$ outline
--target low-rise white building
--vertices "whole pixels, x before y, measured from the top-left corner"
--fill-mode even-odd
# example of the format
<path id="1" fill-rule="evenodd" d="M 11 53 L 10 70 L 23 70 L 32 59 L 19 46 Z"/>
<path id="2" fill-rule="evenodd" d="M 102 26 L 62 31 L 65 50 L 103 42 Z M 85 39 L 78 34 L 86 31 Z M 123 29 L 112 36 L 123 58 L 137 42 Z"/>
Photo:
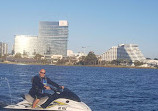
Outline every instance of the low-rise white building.
<path id="1" fill-rule="evenodd" d="M 117 58 L 117 51 L 118 47 L 115 46 L 111 48 L 106 52 L 101 55 L 101 60 L 110 61 L 118 59 Z"/>
<path id="2" fill-rule="evenodd" d="M 155 66 L 158 65 L 158 60 L 145 60 L 145 63 L 151 66 Z"/>
<path id="3" fill-rule="evenodd" d="M 75 55 L 72 50 L 67 50 L 67 55 L 68 57 L 75 56 Z"/>
<path id="4" fill-rule="evenodd" d="M 134 62 L 135 61 L 142 61 L 146 60 L 142 53 L 141 52 L 138 47 L 138 45 L 134 44 L 121 44 L 117 46 L 115 46 L 111 48 L 107 51 L 101 55 L 101 60 L 104 61 L 102 60 L 107 61 L 117 60 L 121 59 L 126 60 L 130 60 Z"/>
<path id="5" fill-rule="evenodd" d="M 51 58 L 54 63 L 58 62 L 57 61 L 62 59 L 64 57 L 61 55 L 52 55 Z"/>

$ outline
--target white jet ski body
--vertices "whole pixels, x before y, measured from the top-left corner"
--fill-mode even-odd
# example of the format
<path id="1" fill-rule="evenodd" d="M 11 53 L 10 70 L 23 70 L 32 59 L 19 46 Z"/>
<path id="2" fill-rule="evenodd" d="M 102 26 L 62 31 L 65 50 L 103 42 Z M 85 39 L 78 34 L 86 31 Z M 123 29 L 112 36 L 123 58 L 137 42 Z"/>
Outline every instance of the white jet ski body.
<path id="1" fill-rule="evenodd" d="M 64 98 L 59 98 L 51 102 L 46 108 L 43 108 L 39 105 L 41 105 L 47 101 L 48 97 L 44 97 L 39 100 L 41 101 L 37 104 L 36 108 L 32 108 L 32 104 L 34 100 L 34 98 L 33 98 L 28 94 L 26 94 L 24 98 L 25 98 L 24 100 L 20 102 L 15 105 L 9 105 L 3 108 L 17 110 L 46 110 L 50 111 L 48 110 L 55 111 L 91 111 L 91 109 L 84 103 L 80 101 L 76 101 L 75 99 L 73 100 L 74 99 Z"/>

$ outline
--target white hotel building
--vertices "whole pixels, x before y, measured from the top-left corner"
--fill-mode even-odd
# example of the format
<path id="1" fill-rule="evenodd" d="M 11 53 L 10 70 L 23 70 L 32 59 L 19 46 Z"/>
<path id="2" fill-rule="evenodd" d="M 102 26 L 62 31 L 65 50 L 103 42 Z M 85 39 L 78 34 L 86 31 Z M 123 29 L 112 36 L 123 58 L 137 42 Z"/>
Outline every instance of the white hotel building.
<path id="1" fill-rule="evenodd" d="M 19 53 L 24 54 L 24 53 L 28 55 L 30 57 L 36 56 L 35 55 L 36 52 L 37 54 L 37 47 L 39 47 L 38 44 L 37 39 L 38 41 L 38 37 L 37 36 L 27 35 L 15 35 L 15 40 L 14 49 L 15 53 L 14 51 L 15 54 Z"/>
<path id="2" fill-rule="evenodd" d="M 115 46 L 113 47 L 106 52 L 101 55 L 101 60 L 104 61 L 109 61 L 122 59 L 127 60 L 129 60 L 134 61 L 132 62 L 139 60 L 137 61 L 142 61 L 146 60 L 146 59 L 141 52 L 138 47 L 138 45 L 134 44 L 121 44 L 117 46 Z"/>

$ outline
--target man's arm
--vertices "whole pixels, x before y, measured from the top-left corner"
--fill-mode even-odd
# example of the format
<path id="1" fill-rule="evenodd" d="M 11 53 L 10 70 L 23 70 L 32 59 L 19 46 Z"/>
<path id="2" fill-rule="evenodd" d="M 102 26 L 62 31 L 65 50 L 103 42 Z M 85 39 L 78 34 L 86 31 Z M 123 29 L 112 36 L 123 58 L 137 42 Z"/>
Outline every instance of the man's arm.
<path id="1" fill-rule="evenodd" d="M 60 87 L 59 85 L 48 78 L 47 79 L 48 84 L 50 84 L 55 87 L 57 88 L 61 88 Z"/>

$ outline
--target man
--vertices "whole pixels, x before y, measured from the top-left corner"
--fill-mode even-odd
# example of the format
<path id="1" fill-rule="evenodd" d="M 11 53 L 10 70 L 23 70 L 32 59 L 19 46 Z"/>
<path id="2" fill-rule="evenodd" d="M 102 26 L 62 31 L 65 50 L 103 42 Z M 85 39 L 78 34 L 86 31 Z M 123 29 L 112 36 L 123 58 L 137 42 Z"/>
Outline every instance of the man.
<path id="1" fill-rule="evenodd" d="M 37 103 L 39 102 L 41 97 L 47 96 L 49 95 L 45 93 L 45 90 L 49 90 L 51 89 L 47 84 L 47 83 L 57 88 L 61 88 L 64 89 L 64 86 L 60 86 L 54 82 L 52 81 L 47 77 L 45 75 L 46 72 L 45 69 L 41 69 L 39 73 L 39 75 L 34 76 L 32 80 L 32 87 L 29 92 L 30 95 L 34 98 L 35 98 L 35 99 L 32 105 L 32 108 L 35 108 Z"/>

